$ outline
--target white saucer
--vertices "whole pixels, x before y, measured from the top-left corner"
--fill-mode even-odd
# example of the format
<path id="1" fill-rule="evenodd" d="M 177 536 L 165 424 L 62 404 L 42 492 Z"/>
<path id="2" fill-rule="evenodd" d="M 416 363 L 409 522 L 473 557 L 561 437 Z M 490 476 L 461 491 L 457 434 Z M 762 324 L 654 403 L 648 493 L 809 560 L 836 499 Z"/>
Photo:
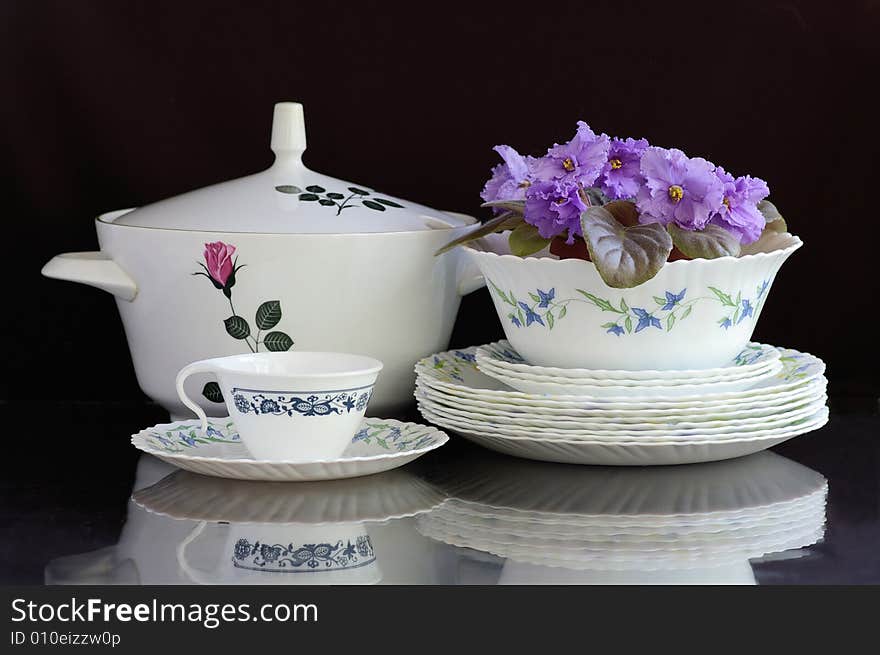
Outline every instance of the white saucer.
<path id="1" fill-rule="evenodd" d="M 306 481 L 340 479 L 372 474 L 399 467 L 446 443 L 448 436 L 437 428 L 389 419 L 365 418 L 362 426 L 341 458 L 306 462 L 257 460 L 252 458 L 241 442 L 232 420 L 226 419 L 210 419 L 207 436 L 201 433 L 198 420 L 181 421 L 153 426 L 133 435 L 131 441 L 134 446 L 179 468 L 210 476 L 235 479 L 277 481 Z"/>

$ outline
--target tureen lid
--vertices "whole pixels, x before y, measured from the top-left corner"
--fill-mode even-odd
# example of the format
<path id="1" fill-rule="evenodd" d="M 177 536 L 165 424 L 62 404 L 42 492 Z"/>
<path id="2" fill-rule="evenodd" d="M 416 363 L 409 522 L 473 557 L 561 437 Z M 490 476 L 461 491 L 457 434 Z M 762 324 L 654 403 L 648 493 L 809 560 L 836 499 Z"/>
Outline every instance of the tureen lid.
<path id="1" fill-rule="evenodd" d="M 460 227 L 472 223 L 466 217 L 450 214 L 375 191 L 366 186 L 313 172 L 302 163 L 302 155 L 306 148 L 305 126 L 302 105 L 293 101 L 275 104 L 270 146 L 276 157 L 272 167 L 259 173 L 198 189 L 127 212 L 112 221 L 116 224 L 155 228 L 235 232 L 294 233 L 366 233 L 411 231 Z"/>

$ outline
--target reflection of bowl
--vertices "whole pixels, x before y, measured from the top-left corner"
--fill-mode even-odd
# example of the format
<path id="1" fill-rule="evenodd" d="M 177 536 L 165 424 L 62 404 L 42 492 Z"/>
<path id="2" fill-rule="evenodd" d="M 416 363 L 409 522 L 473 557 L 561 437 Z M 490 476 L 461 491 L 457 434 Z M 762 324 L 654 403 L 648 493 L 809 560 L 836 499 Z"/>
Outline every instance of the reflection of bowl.
<path id="1" fill-rule="evenodd" d="M 604 284 L 592 262 L 575 259 L 560 260 L 547 256 L 522 258 L 510 255 L 504 238 L 483 239 L 483 251 L 468 246 L 465 250 L 483 274 L 508 340 L 529 363 L 546 366 L 625 370 L 709 368 L 724 365 L 740 353 L 750 339 L 777 272 L 787 257 L 803 244 L 800 239 L 785 232 L 770 239 L 754 251 L 737 258 L 682 260 L 667 263 L 654 278 L 632 289 L 614 289 Z"/>

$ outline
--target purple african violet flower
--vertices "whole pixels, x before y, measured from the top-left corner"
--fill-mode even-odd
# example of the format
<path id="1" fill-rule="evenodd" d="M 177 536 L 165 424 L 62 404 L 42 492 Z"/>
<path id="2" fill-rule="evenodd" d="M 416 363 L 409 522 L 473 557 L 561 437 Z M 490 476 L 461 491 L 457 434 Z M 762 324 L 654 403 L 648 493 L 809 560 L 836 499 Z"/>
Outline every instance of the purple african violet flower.
<path id="1" fill-rule="evenodd" d="M 723 186 L 723 199 L 719 210 L 711 217 L 710 222 L 721 226 L 739 237 L 742 244 L 746 244 L 754 242 L 762 235 L 766 220 L 757 208 L 757 204 L 769 195 L 769 188 L 765 181 L 747 176 L 735 178 L 719 166 L 716 170 L 716 174 Z"/>
<path id="2" fill-rule="evenodd" d="M 659 222 L 664 225 L 674 221 L 682 229 L 699 230 L 704 228 L 712 215 L 720 209 L 723 196 L 723 185 L 716 175 L 714 165 L 702 158 L 688 158 L 681 150 L 649 147 L 642 156 L 640 169 L 646 183 L 640 188 L 636 197 L 636 203 L 641 213 L 639 222 L 646 223 Z"/>
<path id="3" fill-rule="evenodd" d="M 612 139 L 607 161 L 602 170 L 597 181 L 599 188 L 611 199 L 627 199 L 635 197 L 644 180 L 640 170 L 640 163 L 642 156 L 649 145 L 646 139 L 637 140 L 630 138 L 623 140 L 616 137 Z"/>
<path id="4" fill-rule="evenodd" d="M 574 243 L 574 235 L 581 236 L 582 232 L 579 215 L 589 207 L 579 193 L 579 187 L 575 183 L 556 180 L 539 180 L 531 184 L 526 191 L 526 200 L 524 217 L 527 222 L 537 227 L 541 237 L 549 239 L 568 231 L 567 243 Z"/>
<path id="5" fill-rule="evenodd" d="M 493 148 L 502 157 L 503 162 L 492 168 L 492 177 L 487 181 L 481 194 L 482 199 L 487 202 L 502 200 L 523 200 L 525 196 L 525 191 L 529 184 L 529 164 L 535 159 L 520 155 L 514 148 L 504 145 L 498 145 Z"/>
<path id="6" fill-rule="evenodd" d="M 541 180 L 557 180 L 562 182 L 580 184 L 586 187 L 593 186 L 603 167 L 607 162 L 610 140 L 607 135 L 596 135 L 585 122 L 579 121 L 575 136 L 567 143 L 550 148 L 545 156 L 535 160 L 533 176 Z"/>

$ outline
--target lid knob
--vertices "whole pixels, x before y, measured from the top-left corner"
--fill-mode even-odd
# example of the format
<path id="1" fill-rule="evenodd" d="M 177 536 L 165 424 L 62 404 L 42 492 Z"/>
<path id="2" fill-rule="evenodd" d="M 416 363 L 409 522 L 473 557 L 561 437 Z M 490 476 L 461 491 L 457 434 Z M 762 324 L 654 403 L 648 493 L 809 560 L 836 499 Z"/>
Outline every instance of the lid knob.
<path id="1" fill-rule="evenodd" d="M 275 104 L 274 109 L 271 140 L 271 149 L 277 157 L 293 155 L 300 155 L 306 148 L 306 140 L 303 108 L 302 104 L 294 102 L 281 102 Z"/>

